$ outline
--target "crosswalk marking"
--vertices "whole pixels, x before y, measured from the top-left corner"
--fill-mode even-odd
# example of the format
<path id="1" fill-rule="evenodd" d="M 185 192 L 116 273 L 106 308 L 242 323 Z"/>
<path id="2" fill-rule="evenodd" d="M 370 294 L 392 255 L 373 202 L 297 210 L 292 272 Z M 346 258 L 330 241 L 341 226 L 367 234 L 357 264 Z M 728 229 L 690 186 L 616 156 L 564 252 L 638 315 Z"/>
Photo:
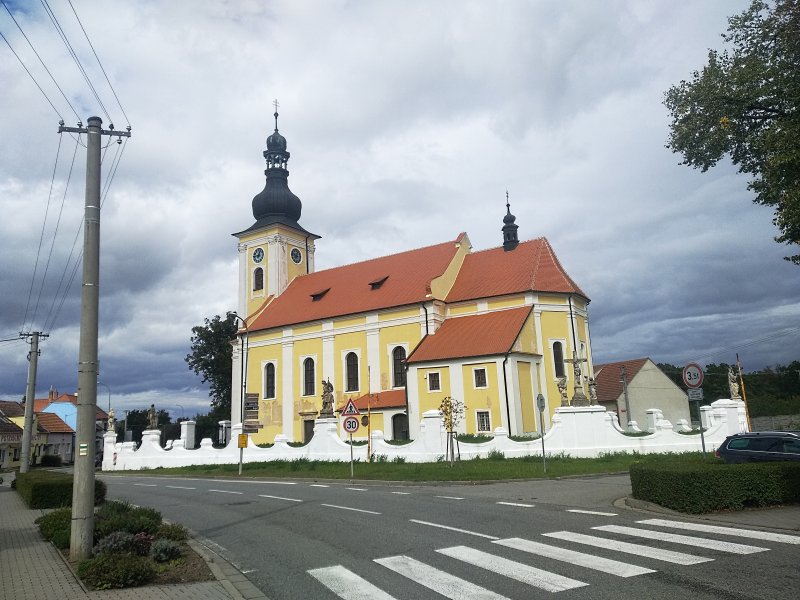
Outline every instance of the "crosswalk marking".
<path id="1" fill-rule="evenodd" d="M 689 565 L 712 561 L 713 559 L 692 555 L 674 551 L 666 550 L 604 538 L 566 531 L 559 531 L 541 534 L 545 536 L 568 541 L 645 557 L 681 565 Z"/>
<path id="2" fill-rule="evenodd" d="M 643 538 L 669 542 L 737 554 L 750 554 L 767 551 L 766 548 L 715 540 L 649 530 L 617 525 L 594 526 L 592 529 Z"/>
<path id="3" fill-rule="evenodd" d="M 344 567 L 337 564 L 337 566 L 309 570 L 308 573 L 322 584 L 344 600 L 395 600 L 393 596 L 388 594 Z"/>
<path id="4" fill-rule="evenodd" d="M 543 570 L 498 556 L 464 546 L 453 547 L 437 550 L 437 552 L 482 568 L 506 577 L 512 578 L 523 583 L 552 592 L 556 592 L 586 586 L 586 583 Z"/>
<path id="5" fill-rule="evenodd" d="M 695 523 L 674 521 L 659 519 L 648 519 L 637 522 L 641 524 L 701 532 L 714 533 L 739 537 L 793 544 L 800 544 L 800 536 L 762 531 L 752 530 Z"/>
<path id="6" fill-rule="evenodd" d="M 375 562 L 428 588 L 451 600 L 462 600 L 466 598 L 473 600 L 508 600 L 508 599 L 487 589 L 435 568 L 407 556 L 400 555 L 375 560 Z"/>
<path id="7" fill-rule="evenodd" d="M 409 521 L 415 523 L 444 529 L 481 537 L 492 540 L 500 539 L 495 536 L 480 533 L 440 524 L 419 520 L 414 519 L 410 519 Z"/>
<path id="8" fill-rule="evenodd" d="M 622 577 L 628 577 L 655 572 L 655 570 L 602 557 L 519 538 L 495 540 L 494 543 L 522 551 L 552 559 L 557 560 Z"/>

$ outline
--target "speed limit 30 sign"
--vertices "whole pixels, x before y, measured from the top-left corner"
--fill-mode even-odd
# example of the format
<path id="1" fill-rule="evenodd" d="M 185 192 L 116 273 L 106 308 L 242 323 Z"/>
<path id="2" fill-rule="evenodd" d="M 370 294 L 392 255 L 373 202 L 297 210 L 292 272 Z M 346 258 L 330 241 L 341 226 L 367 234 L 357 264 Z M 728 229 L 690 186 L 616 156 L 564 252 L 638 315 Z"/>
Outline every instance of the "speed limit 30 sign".
<path id="1" fill-rule="evenodd" d="M 345 431 L 351 434 L 355 432 L 359 429 L 359 420 L 355 417 L 351 416 L 344 419 L 342 426 Z"/>
<path id="2" fill-rule="evenodd" d="M 688 363 L 683 370 L 683 381 L 688 388 L 698 388 L 702 386 L 704 376 L 702 368 L 695 363 Z"/>

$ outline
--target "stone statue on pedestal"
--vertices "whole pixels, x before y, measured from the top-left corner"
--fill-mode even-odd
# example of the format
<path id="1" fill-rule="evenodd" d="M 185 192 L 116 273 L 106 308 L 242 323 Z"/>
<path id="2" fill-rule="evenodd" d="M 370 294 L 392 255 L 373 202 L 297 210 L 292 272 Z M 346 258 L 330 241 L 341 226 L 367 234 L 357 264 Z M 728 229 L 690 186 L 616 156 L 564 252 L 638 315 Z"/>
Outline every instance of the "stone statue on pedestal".
<path id="1" fill-rule="evenodd" d="M 116 422 L 114 409 L 111 407 L 108 413 L 107 432 L 115 432 L 115 424 Z"/>
<path id="2" fill-rule="evenodd" d="M 158 429 L 157 413 L 153 403 L 147 412 L 148 425 L 148 429 L 153 430 Z"/>
<path id="3" fill-rule="evenodd" d="M 334 415 L 333 411 L 334 395 L 334 389 L 329 380 L 321 382 L 323 387 L 322 398 L 322 407 L 319 413 L 319 418 L 332 418 Z"/>
<path id="4" fill-rule="evenodd" d="M 597 383 L 593 377 L 588 377 L 588 384 L 590 405 L 597 405 Z"/>
<path id="5" fill-rule="evenodd" d="M 728 367 L 728 381 L 731 399 L 738 399 L 741 397 L 739 393 L 739 387 L 740 387 L 735 374 L 732 367 Z"/>
<path id="6" fill-rule="evenodd" d="M 561 397 L 561 407 L 568 406 L 567 393 L 567 380 L 566 376 L 558 378 L 557 386 Z"/>

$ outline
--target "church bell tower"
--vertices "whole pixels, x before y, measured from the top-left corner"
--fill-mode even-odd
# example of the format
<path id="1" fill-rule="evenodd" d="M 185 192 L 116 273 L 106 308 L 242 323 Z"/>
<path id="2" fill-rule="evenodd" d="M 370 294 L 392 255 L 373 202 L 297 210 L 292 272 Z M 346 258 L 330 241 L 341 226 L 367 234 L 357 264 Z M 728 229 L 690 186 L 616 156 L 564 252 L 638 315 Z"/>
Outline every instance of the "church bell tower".
<path id="1" fill-rule="evenodd" d="M 288 171 L 287 166 L 290 155 L 285 137 L 280 134 L 278 128 L 278 104 L 275 100 L 275 130 L 266 140 L 267 149 L 262 153 L 267 163 L 265 188 L 252 199 L 252 210 L 255 222 L 246 230 L 233 234 L 239 241 L 239 291 L 238 314 L 250 316 L 268 297 L 280 295 L 294 278 L 314 271 L 314 243 L 320 236 L 310 233 L 299 224 L 302 208 L 301 200 L 288 188 Z"/>

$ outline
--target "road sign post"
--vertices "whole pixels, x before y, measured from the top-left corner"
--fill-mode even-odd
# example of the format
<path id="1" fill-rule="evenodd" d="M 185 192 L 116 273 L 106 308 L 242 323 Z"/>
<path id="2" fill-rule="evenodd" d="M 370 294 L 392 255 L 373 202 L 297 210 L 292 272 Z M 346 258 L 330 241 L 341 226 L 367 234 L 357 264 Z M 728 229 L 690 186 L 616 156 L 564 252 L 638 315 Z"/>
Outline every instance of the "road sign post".
<path id="1" fill-rule="evenodd" d="M 542 448 L 543 470 L 545 474 L 547 469 L 546 464 L 545 446 L 544 437 L 544 420 L 543 415 L 545 408 L 545 400 L 544 395 L 540 393 L 537 397 L 537 406 L 539 410 L 540 428 L 541 442 Z"/>
<path id="2" fill-rule="evenodd" d="M 701 445 L 703 456 L 706 457 L 706 448 L 705 444 L 702 418 L 702 414 L 700 410 L 700 402 L 703 398 L 702 384 L 704 377 L 702 368 L 697 363 L 688 363 L 683 370 L 683 381 L 687 387 L 688 398 L 690 402 L 697 402 L 698 416 L 700 423 L 700 427 Z"/>
<path id="3" fill-rule="evenodd" d="M 359 419 L 355 416 L 347 416 L 344 420 L 342 425 L 344 430 L 349 433 L 351 464 L 350 462 L 351 470 L 351 481 L 354 477 L 353 438 L 353 433 L 359 429 Z M 352 401 L 349 401 L 346 409 L 352 405 L 352 408 L 359 414 Z"/>

